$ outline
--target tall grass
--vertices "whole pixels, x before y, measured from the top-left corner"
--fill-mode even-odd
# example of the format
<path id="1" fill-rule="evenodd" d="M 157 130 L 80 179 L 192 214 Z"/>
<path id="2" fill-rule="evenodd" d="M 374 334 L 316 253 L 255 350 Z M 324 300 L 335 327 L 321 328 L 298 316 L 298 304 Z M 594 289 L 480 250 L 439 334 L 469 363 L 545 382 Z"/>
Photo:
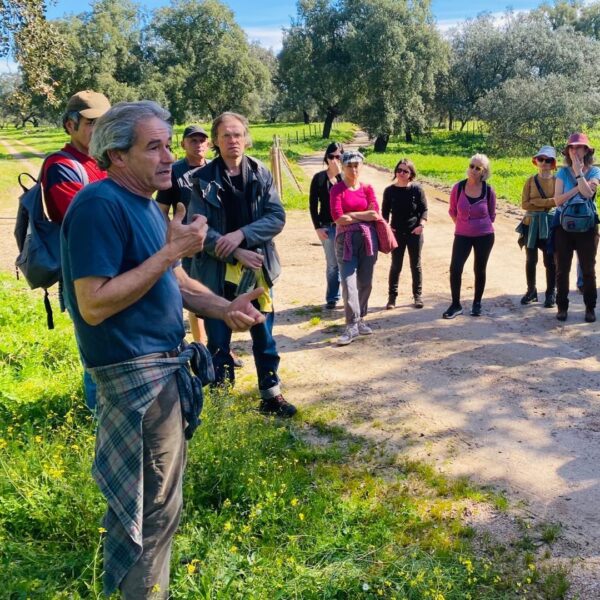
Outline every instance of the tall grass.
<path id="1" fill-rule="evenodd" d="M 185 507 L 181 528 L 175 539 L 172 567 L 172 598 L 185 599 L 275 598 L 334 599 L 393 598 L 451 600 L 486 600 L 536 595 L 542 582 L 530 556 L 521 550 L 504 548 L 477 555 L 473 549 L 474 530 L 460 522 L 465 502 L 484 502 L 489 495 L 462 481 L 450 481 L 429 467 L 385 454 L 373 445 L 335 429 L 328 430 L 316 410 L 303 414 L 304 422 L 284 423 L 260 416 L 254 409 L 256 400 L 249 394 L 225 392 L 209 394 L 203 415 L 204 421 L 190 445 L 185 481 Z M 45 332 L 40 296 L 25 289 L 22 284 L 0 274 L 0 356 L 0 568 L 3 598 L 99 598 L 100 594 L 102 532 L 98 525 L 105 505 L 90 476 L 95 426 L 83 405 L 80 368 L 70 324 L 66 316 L 58 316 L 56 330 Z M 300 432 L 314 425 L 325 435 L 316 447 L 304 442 Z"/>

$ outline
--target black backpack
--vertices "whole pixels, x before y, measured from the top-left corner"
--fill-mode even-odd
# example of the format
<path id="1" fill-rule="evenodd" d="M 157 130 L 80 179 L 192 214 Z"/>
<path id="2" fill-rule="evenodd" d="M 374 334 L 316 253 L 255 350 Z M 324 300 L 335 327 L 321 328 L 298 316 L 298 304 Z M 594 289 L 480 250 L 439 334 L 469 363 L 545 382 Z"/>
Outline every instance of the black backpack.
<path id="1" fill-rule="evenodd" d="M 19 253 L 15 262 L 18 277 L 19 269 L 32 289 L 42 288 L 45 292 L 44 299 L 49 329 L 53 328 L 52 311 L 48 296 L 48 289 L 61 280 L 60 240 L 60 224 L 50 221 L 44 212 L 43 192 L 41 180 L 46 159 L 42 166 L 37 180 L 28 173 L 21 173 L 18 177 L 18 181 L 23 191 L 20 197 L 14 233 Z M 68 153 L 63 150 L 56 153 L 68 158 L 79 175 L 85 187 L 89 181 L 87 173 L 82 165 Z M 34 184 L 28 188 L 23 182 L 23 177 L 28 177 Z"/>

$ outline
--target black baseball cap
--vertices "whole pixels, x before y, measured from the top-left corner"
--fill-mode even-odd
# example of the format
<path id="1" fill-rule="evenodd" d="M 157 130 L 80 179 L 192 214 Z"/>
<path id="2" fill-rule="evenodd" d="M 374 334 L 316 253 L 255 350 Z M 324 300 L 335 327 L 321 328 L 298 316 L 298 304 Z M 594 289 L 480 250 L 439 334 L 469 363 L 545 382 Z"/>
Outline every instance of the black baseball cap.
<path id="1" fill-rule="evenodd" d="M 205 130 L 205 129 L 200 126 L 196 125 L 191 125 L 187 127 L 186 127 L 183 133 L 183 137 L 184 139 L 188 137 L 193 135 L 198 134 L 202 135 L 207 138 L 209 137 Z"/>

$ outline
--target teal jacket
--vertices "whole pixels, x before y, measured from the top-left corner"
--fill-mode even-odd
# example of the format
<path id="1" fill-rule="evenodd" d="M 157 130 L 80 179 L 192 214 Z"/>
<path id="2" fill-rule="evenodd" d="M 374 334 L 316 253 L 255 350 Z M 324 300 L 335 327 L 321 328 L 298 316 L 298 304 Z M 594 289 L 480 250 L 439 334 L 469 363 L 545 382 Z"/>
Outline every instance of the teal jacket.
<path id="1" fill-rule="evenodd" d="M 214 251 L 217 240 L 227 232 L 226 216 L 221 197 L 223 186 L 220 160 L 215 160 L 194 173 L 192 195 L 188 211 L 188 219 L 195 214 L 203 215 L 207 218 L 208 230 L 203 250 L 192 259 L 191 276 L 201 282 L 217 295 L 224 295 L 225 263 L 236 263 L 233 253 L 224 259 L 217 258 Z M 241 228 L 245 238 L 245 247 L 250 250 L 261 249 L 264 257 L 263 270 L 267 284 L 271 287 L 279 277 L 281 270 L 280 262 L 273 238 L 281 232 L 285 224 L 285 212 L 271 174 L 261 162 L 249 156 L 244 156 L 242 167 L 247 169 L 246 185 L 252 186 L 250 211 L 251 223 Z"/>

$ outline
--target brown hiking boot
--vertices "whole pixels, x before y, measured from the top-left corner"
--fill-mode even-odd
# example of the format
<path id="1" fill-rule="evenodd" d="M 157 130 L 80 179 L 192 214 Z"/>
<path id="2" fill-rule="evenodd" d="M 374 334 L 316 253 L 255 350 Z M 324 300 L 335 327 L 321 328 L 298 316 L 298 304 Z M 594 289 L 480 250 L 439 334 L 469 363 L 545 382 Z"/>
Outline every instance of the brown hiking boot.
<path id="1" fill-rule="evenodd" d="M 262 414 L 273 415 L 285 418 L 291 418 L 297 411 L 296 407 L 285 400 L 282 394 L 266 399 L 262 399 L 258 409 Z"/>

